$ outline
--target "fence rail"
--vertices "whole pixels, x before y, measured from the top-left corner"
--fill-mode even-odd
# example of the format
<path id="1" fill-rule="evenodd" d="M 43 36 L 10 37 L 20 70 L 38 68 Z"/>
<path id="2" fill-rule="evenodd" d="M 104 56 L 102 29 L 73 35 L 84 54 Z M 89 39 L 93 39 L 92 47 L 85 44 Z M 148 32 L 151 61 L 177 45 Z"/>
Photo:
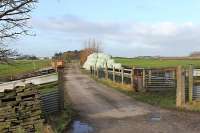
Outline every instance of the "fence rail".
<path id="1" fill-rule="evenodd" d="M 112 80 L 112 81 L 124 84 L 129 84 L 137 90 L 154 91 L 161 91 L 165 90 L 174 89 L 176 88 L 176 69 L 174 68 L 153 69 L 135 68 L 123 68 L 119 69 L 111 68 L 100 68 L 90 67 L 91 69 L 90 71 L 92 75 L 96 76 L 98 78 L 103 78 Z"/>
<path id="2" fill-rule="evenodd" d="M 176 106 L 179 107 L 183 107 L 186 103 L 190 103 L 194 101 L 196 101 L 200 102 L 200 68 L 190 65 L 189 67 L 183 68 L 182 66 L 178 66 L 175 68 L 169 67 L 171 68 L 129 68 L 127 67 L 119 69 L 111 68 L 101 68 L 91 67 L 91 71 L 90 69 L 92 75 L 98 78 L 103 78 L 112 80 L 113 82 L 117 82 L 123 84 L 128 84 L 134 89 L 137 91 L 161 91 L 176 90 Z"/>

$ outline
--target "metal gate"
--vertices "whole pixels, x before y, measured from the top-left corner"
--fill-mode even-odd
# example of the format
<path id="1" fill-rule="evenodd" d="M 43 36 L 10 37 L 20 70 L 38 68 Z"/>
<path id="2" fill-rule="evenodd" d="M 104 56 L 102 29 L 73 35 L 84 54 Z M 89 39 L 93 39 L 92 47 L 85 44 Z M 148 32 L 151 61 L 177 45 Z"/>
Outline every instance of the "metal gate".
<path id="1" fill-rule="evenodd" d="M 144 81 L 145 89 L 148 91 L 160 91 L 171 90 L 176 88 L 176 70 L 174 69 L 145 69 L 143 73 L 145 74 L 145 83 Z"/>
<path id="2" fill-rule="evenodd" d="M 200 69 L 199 68 L 195 68 L 194 70 L 193 68 L 193 89 L 192 93 L 193 91 L 193 95 L 192 99 L 198 101 L 200 101 Z"/>

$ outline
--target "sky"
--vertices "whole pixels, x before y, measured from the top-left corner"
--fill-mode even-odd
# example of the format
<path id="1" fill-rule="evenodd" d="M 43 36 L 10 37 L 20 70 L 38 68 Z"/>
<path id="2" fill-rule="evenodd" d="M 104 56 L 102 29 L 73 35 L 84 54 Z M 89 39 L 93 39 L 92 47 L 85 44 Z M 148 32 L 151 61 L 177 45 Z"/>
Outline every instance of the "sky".
<path id="1" fill-rule="evenodd" d="M 32 54 L 43 57 L 44 56 L 51 56 L 56 52 L 71 50 L 79 50 L 83 48 L 84 42 L 90 39 L 94 39 L 102 42 L 102 46 L 105 53 L 115 56 L 133 57 L 138 56 L 185 56 L 194 51 L 200 51 L 200 19 L 199 15 L 200 9 L 200 0 L 39 0 L 36 9 L 33 10 L 32 14 L 32 18 L 29 23 L 32 28 L 31 31 L 37 36 L 26 36 L 14 41 L 9 42 L 9 47 L 17 49 L 20 53 L 27 54 Z"/>

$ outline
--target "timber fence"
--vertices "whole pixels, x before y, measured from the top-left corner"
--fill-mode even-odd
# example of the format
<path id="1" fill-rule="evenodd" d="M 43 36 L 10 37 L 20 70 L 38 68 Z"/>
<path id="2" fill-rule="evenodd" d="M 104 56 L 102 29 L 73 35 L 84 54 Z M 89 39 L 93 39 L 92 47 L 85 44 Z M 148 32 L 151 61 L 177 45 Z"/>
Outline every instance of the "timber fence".
<path id="1" fill-rule="evenodd" d="M 91 75 L 99 79 L 108 79 L 118 83 L 131 85 L 130 86 L 136 91 L 140 91 L 144 92 L 149 91 L 164 91 L 175 90 L 176 96 L 176 106 L 179 107 L 184 107 L 187 103 L 200 102 L 200 67 L 196 67 L 192 65 L 188 67 L 183 67 L 179 65 L 179 66 L 172 68 L 134 68 L 122 67 L 121 69 L 109 68 L 102 68 L 90 67 L 90 71 Z"/>
<path id="2" fill-rule="evenodd" d="M 111 81 L 123 84 L 128 84 L 134 89 L 137 91 L 164 91 L 169 90 L 176 89 L 176 68 L 134 68 L 122 67 L 121 69 L 109 68 L 102 68 L 90 67 L 90 71 L 91 75 L 101 79 L 103 78 L 113 80 Z"/>

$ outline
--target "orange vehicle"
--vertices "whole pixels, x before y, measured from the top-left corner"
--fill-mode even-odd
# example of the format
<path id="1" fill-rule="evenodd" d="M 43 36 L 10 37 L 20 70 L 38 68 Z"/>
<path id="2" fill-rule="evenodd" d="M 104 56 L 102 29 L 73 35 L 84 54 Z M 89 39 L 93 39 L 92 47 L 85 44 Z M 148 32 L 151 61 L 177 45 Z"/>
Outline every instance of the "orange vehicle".
<path id="1" fill-rule="evenodd" d="M 65 60 L 55 60 L 53 61 L 52 62 L 52 67 L 56 69 L 57 68 L 63 68 L 65 64 L 64 61 Z"/>

